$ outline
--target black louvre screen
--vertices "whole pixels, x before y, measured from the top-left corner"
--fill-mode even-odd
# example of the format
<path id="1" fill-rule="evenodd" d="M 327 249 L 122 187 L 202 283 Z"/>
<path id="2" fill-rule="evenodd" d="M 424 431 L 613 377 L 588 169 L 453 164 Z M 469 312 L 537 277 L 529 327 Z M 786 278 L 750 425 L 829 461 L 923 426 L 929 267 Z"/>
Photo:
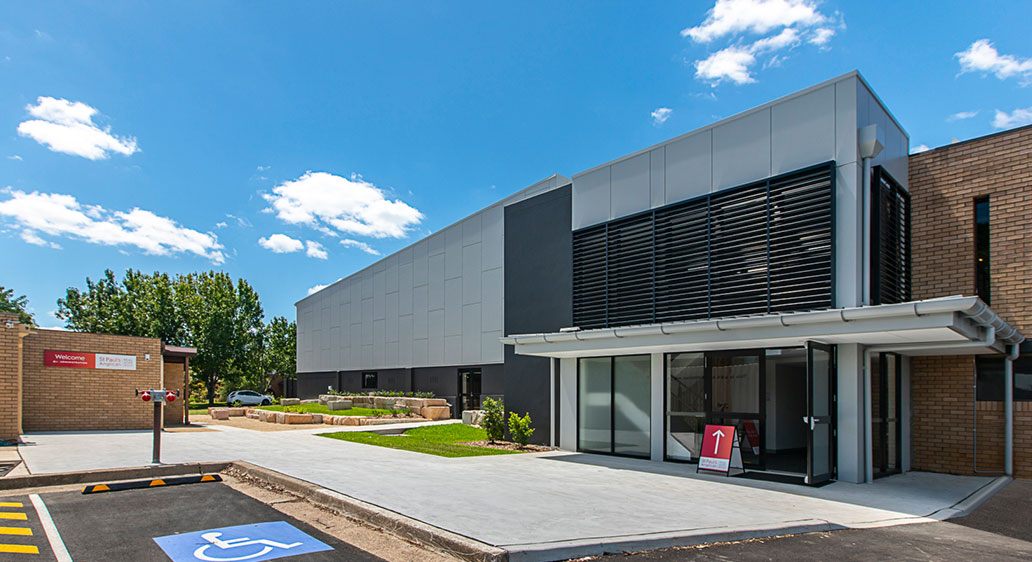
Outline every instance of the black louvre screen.
<path id="1" fill-rule="evenodd" d="M 578 231 L 573 236 L 573 315 L 587 326 L 606 326 L 606 276 L 607 272 L 606 255 L 607 240 L 606 239 L 607 225 L 603 224 Z"/>
<path id="2" fill-rule="evenodd" d="M 749 314 L 831 308 L 833 300 L 832 246 L 834 163 L 819 166 L 575 231 L 573 236 L 574 324 L 585 329 Z"/>
<path id="3" fill-rule="evenodd" d="M 879 166 L 872 171 L 872 191 L 871 236 L 872 240 L 871 263 L 871 294 L 872 304 L 891 304 L 905 302 L 911 300 L 910 221 L 910 194 Z"/>

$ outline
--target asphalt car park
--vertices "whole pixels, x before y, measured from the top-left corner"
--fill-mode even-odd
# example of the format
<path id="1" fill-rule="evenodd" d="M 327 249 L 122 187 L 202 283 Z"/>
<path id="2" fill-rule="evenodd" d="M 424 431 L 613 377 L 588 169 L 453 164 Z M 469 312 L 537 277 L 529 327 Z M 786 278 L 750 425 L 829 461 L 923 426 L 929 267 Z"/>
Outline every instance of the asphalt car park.
<path id="1" fill-rule="evenodd" d="M 260 561 L 282 558 L 310 561 L 376 561 L 380 558 L 316 529 L 222 483 L 201 483 L 178 486 L 159 487 L 86 494 L 76 490 L 23 495 L 0 496 L 0 561 L 105 561 L 118 560 L 179 562 Z"/>

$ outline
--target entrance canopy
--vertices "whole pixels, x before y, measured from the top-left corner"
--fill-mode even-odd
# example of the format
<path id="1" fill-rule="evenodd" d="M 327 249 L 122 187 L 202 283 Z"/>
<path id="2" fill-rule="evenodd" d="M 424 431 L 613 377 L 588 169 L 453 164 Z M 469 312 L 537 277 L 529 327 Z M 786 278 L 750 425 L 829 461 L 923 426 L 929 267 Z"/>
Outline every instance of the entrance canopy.
<path id="1" fill-rule="evenodd" d="M 1018 330 L 1003 320 L 977 297 L 950 296 L 942 298 L 883 305 L 663 323 L 626 327 L 583 330 L 572 328 L 553 333 L 512 335 L 500 339 L 505 345 L 513 345 L 517 354 L 561 358 L 630 354 L 801 346 L 809 340 L 829 344 L 860 344 L 906 355 L 925 355 L 1003 353 L 1006 346 L 1020 344 L 1025 338 Z"/>

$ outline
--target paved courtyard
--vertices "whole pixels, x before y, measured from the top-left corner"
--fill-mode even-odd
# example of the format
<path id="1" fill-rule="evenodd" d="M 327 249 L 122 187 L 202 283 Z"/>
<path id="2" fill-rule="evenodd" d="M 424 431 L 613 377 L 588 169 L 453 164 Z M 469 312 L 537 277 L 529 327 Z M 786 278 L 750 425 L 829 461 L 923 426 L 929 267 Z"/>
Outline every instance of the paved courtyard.
<path id="1" fill-rule="evenodd" d="M 328 429 L 265 433 L 220 426 L 216 431 L 167 433 L 163 437 L 163 462 L 174 463 L 243 459 L 509 551 L 514 558 L 548 558 L 596 553 L 605 550 L 767 535 L 775 533 L 873 527 L 938 520 L 951 516 L 955 505 L 992 482 L 992 478 L 910 473 L 862 485 L 835 483 L 822 488 L 696 475 L 692 466 L 562 452 L 450 459 L 323 438 L 313 435 Z M 150 433 L 146 431 L 47 433 L 27 435 L 20 451 L 31 473 L 55 472 L 146 465 L 150 459 Z"/>

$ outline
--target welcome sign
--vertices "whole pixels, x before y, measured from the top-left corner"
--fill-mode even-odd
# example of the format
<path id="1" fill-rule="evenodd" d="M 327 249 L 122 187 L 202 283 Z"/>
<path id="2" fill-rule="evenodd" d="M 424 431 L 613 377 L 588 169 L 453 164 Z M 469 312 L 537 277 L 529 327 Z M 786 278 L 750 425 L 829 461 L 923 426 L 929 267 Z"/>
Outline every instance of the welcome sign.
<path id="1" fill-rule="evenodd" d="M 129 371 L 136 370 L 136 355 L 125 355 L 53 350 L 44 350 L 44 365 L 48 367 L 55 367 L 89 369 L 125 370 Z"/>

